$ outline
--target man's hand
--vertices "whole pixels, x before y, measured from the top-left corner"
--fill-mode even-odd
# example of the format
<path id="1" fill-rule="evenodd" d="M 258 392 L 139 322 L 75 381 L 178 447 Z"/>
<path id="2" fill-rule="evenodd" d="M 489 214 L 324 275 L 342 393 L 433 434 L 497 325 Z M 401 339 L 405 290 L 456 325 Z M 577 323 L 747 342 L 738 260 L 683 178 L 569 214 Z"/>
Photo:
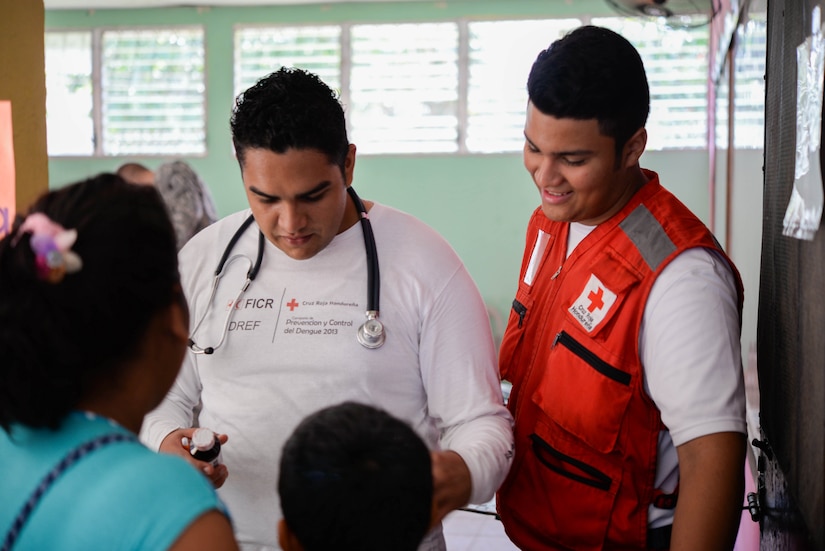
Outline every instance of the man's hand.
<path id="1" fill-rule="evenodd" d="M 470 498 L 472 487 L 471 476 L 466 464 L 459 454 L 453 451 L 433 451 L 431 455 L 434 490 L 433 495 L 433 503 L 431 515 L 431 527 L 439 524 L 448 513 L 467 504 Z"/>
<path id="2" fill-rule="evenodd" d="M 188 443 L 191 439 L 192 435 L 196 429 L 194 428 L 186 428 L 184 429 L 178 429 L 168 434 L 161 443 L 159 449 L 160 452 L 183 457 L 209 478 L 215 488 L 220 488 L 224 483 L 228 476 L 228 469 L 223 463 L 215 467 L 209 463 L 197 460 L 191 455 Z M 218 438 L 222 446 L 227 442 L 228 436 L 224 434 L 219 434 Z"/>

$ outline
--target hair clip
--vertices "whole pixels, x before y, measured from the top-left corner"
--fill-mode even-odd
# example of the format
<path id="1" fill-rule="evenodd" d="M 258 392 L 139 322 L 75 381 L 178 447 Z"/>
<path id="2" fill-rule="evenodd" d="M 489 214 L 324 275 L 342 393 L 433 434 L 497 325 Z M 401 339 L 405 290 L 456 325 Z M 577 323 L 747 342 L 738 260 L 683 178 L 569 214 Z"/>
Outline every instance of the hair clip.
<path id="1" fill-rule="evenodd" d="M 18 233 L 12 242 L 12 246 L 16 245 L 20 237 L 26 233 L 31 233 L 30 244 L 31 248 L 35 254 L 35 266 L 38 279 L 51 283 L 59 283 L 67 273 L 77 273 L 82 267 L 82 262 L 79 256 L 70 250 L 77 238 L 77 233 L 74 229 L 66 230 L 43 213 L 38 212 L 29 215 L 19 228 Z"/>

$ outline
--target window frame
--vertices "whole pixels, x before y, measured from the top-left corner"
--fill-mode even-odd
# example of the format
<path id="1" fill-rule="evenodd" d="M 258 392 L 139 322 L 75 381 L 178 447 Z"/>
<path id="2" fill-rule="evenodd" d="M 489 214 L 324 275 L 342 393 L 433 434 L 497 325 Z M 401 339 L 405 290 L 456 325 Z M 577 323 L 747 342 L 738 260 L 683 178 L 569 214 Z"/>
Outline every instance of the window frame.
<path id="1" fill-rule="evenodd" d="M 359 151 L 360 156 L 434 156 L 457 155 L 505 155 L 516 154 L 522 149 L 502 150 L 470 149 L 467 143 L 469 126 L 470 52 L 470 25 L 474 23 L 537 21 L 561 19 L 578 19 L 582 25 L 590 24 L 593 19 L 615 18 L 622 19 L 620 15 L 601 15 L 597 16 L 583 15 L 566 15 L 557 17 L 503 17 L 495 18 L 459 17 L 443 19 L 397 20 L 391 19 L 378 22 L 354 20 L 337 23 L 315 24 L 293 23 L 249 24 L 236 24 L 233 28 L 233 45 L 235 41 L 234 33 L 248 27 L 289 28 L 311 26 L 338 26 L 342 29 L 340 34 L 341 46 L 341 85 L 340 98 L 345 107 L 351 103 L 352 52 L 351 47 L 351 31 L 353 26 L 362 25 L 388 25 L 450 23 L 457 25 L 458 32 L 457 85 L 458 94 L 457 109 L 457 146 L 454 151 L 444 152 L 417 151 L 413 152 L 381 152 Z M 702 134 L 705 145 L 691 145 L 686 147 L 678 144 L 668 145 L 667 143 L 649 151 L 698 150 L 707 149 L 707 131 Z M 704 101 L 702 108 L 704 120 L 707 124 L 708 100 L 706 90 L 700 99 Z M 347 116 L 348 133 L 352 135 L 351 117 Z M 236 58 L 233 54 L 233 75 L 235 67 Z M 705 67 L 703 74 L 708 73 Z M 527 74 L 524 78 L 526 86 Z"/>
<path id="2" fill-rule="evenodd" d="M 209 106 L 208 99 L 209 82 L 208 77 L 208 34 L 206 25 L 194 23 L 185 24 L 117 25 L 47 28 L 44 33 L 44 43 L 47 34 L 72 33 L 89 33 L 91 38 L 90 42 L 92 101 L 92 137 L 93 149 L 91 154 L 49 154 L 50 159 L 112 159 L 132 157 L 149 158 L 174 158 L 184 156 L 188 158 L 205 158 L 209 156 L 208 121 Z M 155 153 L 108 153 L 104 151 L 104 124 L 103 120 L 104 96 L 102 84 L 103 66 L 103 37 L 106 32 L 133 32 L 190 30 L 201 31 L 203 42 L 203 58 L 201 62 L 203 69 L 203 83 L 204 89 L 201 95 L 203 118 L 202 125 L 203 129 L 202 152 L 166 153 L 159 151 Z"/>
<path id="3" fill-rule="evenodd" d="M 233 23 L 230 30 L 233 51 L 229 59 L 232 82 L 232 101 L 236 96 L 235 81 L 241 57 L 236 45 L 239 32 L 250 28 L 287 29 L 310 27 L 335 27 L 339 28 L 340 56 L 340 99 L 345 108 L 352 103 L 352 30 L 355 25 L 366 25 L 453 24 L 457 31 L 457 52 L 456 69 L 458 93 L 456 107 L 456 149 L 443 152 L 414 151 L 406 152 L 380 152 L 358 151 L 364 155 L 401 156 L 502 155 L 516 154 L 520 149 L 488 148 L 468 145 L 470 97 L 471 87 L 470 79 L 472 56 L 470 49 L 471 27 L 474 23 L 517 22 L 576 19 L 583 25 L 590 24 L 592 20 L 611 16 L 587 16 L 566 15 L 555 17 L 539 16 L 486 18 L 461 16 L 449 18 L 427 18 L 419 20 L 352 20 L 340 22 L 309 22 Z M 118 25 L 48 28 L 45 33 L 89 33 L 91 37 L 91 64 L 93 150 L 90 155 L 80 154 L 49 154 L 53 158 L 118 158 L 128 154 L 104 152 L 103 138 L 103 93 L 102 89 L 103 35 L 112 31 L 158 31 L 184 29 L 198 29 L 203 35 L 203 80 L 205 89 L 202 95 L 204 134 L 202 152 L 184 154 L 188 157 L 198 158 L 210 156 L 209 137 L 209 47 L 211 38 L 208 25 L 201 23 L 181 23 L 164 25 Z M 681 149 L 698 150 L 708 147 L 706 137 L 705 144 L 685 146 L 663 142 L 655 151 L 665 151 Z M 154 153 L 132 155 L 146 158 L 180 156 L 159 151 Z M 348 130 L 352 136 L 352 118 L 347 116 Z M 704 110 L 706 120 L 709 107 L 706 93 Z"/>

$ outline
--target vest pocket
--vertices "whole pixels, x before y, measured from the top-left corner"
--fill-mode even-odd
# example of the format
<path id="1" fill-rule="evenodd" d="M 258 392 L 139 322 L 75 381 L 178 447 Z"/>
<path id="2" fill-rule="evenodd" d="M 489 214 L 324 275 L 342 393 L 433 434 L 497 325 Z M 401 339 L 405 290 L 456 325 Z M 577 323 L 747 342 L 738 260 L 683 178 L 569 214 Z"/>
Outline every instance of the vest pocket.
<path id="1" fill-rule="evenodd" d="M 569 433 L 600 453 L 608 453 L 614 450 L 632 394 L 631 375 L 615 367 L 612 362 L 603 358 L 610 358 L 606 350 L 602 350 L 596 342 L 589 340 L 581 342 L 563 329 L 556 337 L 551 346 L 545 362 L 540 381 L 533 396 L 533 402 L 551 419 Z"/>
<path id="2" fill-rule="evenodd" d="M 554 448 L 534 433 L 530 437 L 532 444 L 532 450 L 537 459 L 546 467 L 564 476 L 592 487 L 606 491 L 610 489 L 612 482 L 609 476 L 594 467 L 565 454 Z"/>
<path id="3" fill-rule="evenodd" d="M 509 371 L 510 366 L 517 365 L 516 351 L 523 355 L 525 347 L 520 347 L 525 335 L 527 321 L 529 320 L 533 304 L 533 298 L 528 292 L 529 287 L 521 283 L 512 304 L 507 326 L 499 348 L 499 363 L 501 376 L 514 384 L 518 382 L 511 379 L 515 375 Z"/>
<path id="4" fill-rule="evenodd" d="M 621 474 L 620 467 L 609 463 L 605 458 L 589 457 L 585 462 L 580 459 L 583 455 L 580 444 L 543 419 L 538 419 L 534 434 L 529 435 L 529 447 L 525 452 L 517 475 L 506 490 L 514 502 L 530 500 L 530 507 L 509 508 L 508 513 L 520 519 L 516 522 L 530 532 L 530 539 L 547 544 L 541 549 L 574 549 L 578 551 L 601 550 L 604 545 Z"/>
<path id="5" fill-rule="evenodd" d="M 557 334 L 552 346 L 559 344 L 564 346 L 598 372 L 608 378 L 622 385 L 629 385 L 631 380 L 631 375 L 614 367 L 601 359 L 581 344 L 567 332 L 562 331 Z"/>

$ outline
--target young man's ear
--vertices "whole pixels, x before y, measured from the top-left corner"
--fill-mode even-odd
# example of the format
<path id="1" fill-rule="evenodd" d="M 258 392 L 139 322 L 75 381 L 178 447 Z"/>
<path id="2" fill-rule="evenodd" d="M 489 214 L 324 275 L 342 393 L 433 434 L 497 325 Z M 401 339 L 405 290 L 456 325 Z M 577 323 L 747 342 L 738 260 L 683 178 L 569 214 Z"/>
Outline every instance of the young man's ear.
<path id="1" fill-rule="evenodd" d="M 279 520 L 278 527 L 278 538 L 280 547 L 284 551 L 303 551 L 303 549 L 295 534 L 290 529 L 283 518 Z"/>
<path id="2" fill-rule="evenodd" d="M 352 184 L 354 176 L 354 168 L 356 156 L 356 148 L 355 144 L 348 144 L 348 152 L 345 160 L 344 167 L 344 174 L 345 184 L 347 188 Z"/>
<path id="3" fill-rule="evenodd" d="M 646 129 L 642 127 L 633 134 L 626 143 L 623 149 L 622 168 L 632 168 L 638 164 L 641 156 L 645 150 L 647 137 Z"/>

